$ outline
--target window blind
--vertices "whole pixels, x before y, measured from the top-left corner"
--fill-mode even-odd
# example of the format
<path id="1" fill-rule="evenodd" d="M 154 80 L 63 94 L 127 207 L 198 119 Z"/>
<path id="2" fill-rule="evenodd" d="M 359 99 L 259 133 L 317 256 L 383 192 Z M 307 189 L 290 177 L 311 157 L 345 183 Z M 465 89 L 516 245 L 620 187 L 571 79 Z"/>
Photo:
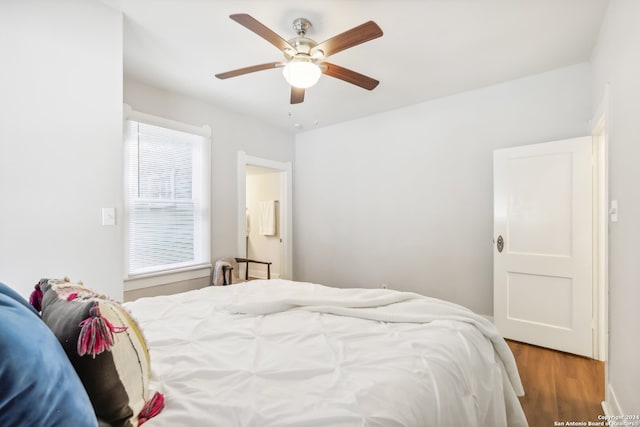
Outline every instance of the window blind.
<path id="1" fill-rule="evenodd" d="M 125 135 L 126 157 L 127 207 L 126 211 L 127 231 L 127 270 L 129 276 L 170 270 L 209 263 L 209 186 L 208 139 L 201 136 L 127 119 Z"/>

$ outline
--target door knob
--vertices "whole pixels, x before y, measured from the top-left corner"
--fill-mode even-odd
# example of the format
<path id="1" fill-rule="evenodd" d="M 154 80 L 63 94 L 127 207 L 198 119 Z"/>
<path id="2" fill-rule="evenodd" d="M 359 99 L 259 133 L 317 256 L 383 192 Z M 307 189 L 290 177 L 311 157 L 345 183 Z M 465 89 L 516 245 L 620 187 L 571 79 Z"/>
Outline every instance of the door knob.
<path id="1" fill-rule="evenodd" d="M 502 236 L 500 235 L 499 235 L 496 243 L 498 252 L 500 252 L 501 253 L 504 247 L 504 240 Z"/>

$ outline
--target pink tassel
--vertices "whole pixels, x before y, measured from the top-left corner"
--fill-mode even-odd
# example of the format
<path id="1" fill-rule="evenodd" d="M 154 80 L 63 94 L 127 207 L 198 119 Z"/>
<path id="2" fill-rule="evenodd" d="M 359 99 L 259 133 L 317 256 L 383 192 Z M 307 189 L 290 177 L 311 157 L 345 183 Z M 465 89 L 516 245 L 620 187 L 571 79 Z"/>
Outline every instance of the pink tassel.
<path id="1" fill-rule="evenodd" d="M 29 301 L 36 311 L 41 312 L 42 308 L 42 305 L 43 293 L 40 286 L 40 282 L 34 286 L 34 291 L 31 293 Z"/>
<path id="2" fill-rule="evenodd" d="M 151 399 L 145 403 L 138 417 L 138 426 L 140 426 L 150 419 L 154 417 L 160 413 L 164 407 L 165 403 L 164 397 L 160 392 L 156 392 Z"/>
<path id="3" fill-rule="evenodd" d="M 102 352 L 110 350 L 114 343 L 114 333 L 118 333 L 126 330 L 127 326 L 115 326 L 107 319 L 101 315 L 99 308 L 97 301 L 90 310 L 90 317 L 80 322 L 79 326 L 81 330 L 78 338 L 77 349 L 79 356 L 83 356 L 89 353 L 93 358 Z"/>
<path id="4" fill-rule="evenodd" d="M 74 293 L 70 293 L 67 297 L 67 301 L 71 301 L 75 300 L 78 296 L 78 293 L 76 292 L 72 292 Z"/>

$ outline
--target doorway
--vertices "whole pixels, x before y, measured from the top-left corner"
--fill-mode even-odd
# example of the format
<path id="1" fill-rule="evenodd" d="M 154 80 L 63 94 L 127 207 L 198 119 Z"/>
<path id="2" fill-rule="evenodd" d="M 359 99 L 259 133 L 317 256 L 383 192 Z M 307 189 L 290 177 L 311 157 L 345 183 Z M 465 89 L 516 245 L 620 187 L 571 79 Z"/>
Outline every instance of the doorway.
<path id="1" fill-rule="evenodd" d="M 238 212 L 237 231 L 238 253 L 242 256 L 272 262 L 271 273 L 272 278 L 292 279 L 292 168 L 290 162 L 280 162 L 248 155 L 241 150 L 238 154 L 237 174 Z M 264 211 L 265 205 L 271 205 L 273 209 L 273 229 L 261 228 L 260 220 L 265 219 L 264 214 L 261 218 L 260 208 Z M 261 265 L 250 271 L 251 277 L 266 278 L 266 271 L 260 270 Z"/>
<path id="2" fill-rule="evenodd" d="M 282 216 L 280 211 L 281 189 L 281 176 L 283 172 L 273 169 L 249 165 L 245 167 L 246 183 L 246 198 L 245 257 L 251 259 L 271 262 L 269 275 L 266 265 L 252 263 L 248 264 L 249 271 L 248 276 L 252 278 L 268 279 L 268 276 L 279 279 L 283 256 L 280 220 Z"/>

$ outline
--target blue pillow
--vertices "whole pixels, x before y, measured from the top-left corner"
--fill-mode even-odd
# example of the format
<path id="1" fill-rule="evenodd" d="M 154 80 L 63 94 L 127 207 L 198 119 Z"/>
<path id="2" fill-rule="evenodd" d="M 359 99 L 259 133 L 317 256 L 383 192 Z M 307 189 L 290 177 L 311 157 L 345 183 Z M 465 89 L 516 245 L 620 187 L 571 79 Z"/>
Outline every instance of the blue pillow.
<path id="1" fill-rule="evenodd" d="M 0 283 L 0 426 L 24 427 L 39 426 L 97 427 L 98 423 L 89 398 L 75 371 L 57 339 L 28 302 L 8 286 Z"/>

